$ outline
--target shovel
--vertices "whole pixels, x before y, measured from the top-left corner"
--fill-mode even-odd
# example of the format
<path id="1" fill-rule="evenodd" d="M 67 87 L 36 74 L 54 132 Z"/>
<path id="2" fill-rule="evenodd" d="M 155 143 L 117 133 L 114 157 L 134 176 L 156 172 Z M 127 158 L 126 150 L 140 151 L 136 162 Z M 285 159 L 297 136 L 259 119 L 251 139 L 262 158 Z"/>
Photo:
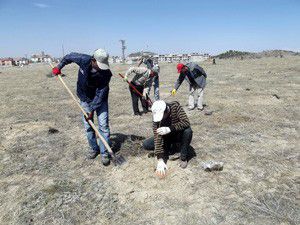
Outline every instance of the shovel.
<path id="1" fill-rule="evenodd" d="M 143 94 L 139 91 L 137 90 L 135 86 L 128 81 L 126 81 L 133 90 L 140 96 L 144 98 Z M 149 97 L 147 95 L 147 98 L 145 99 L 149 107 L 151 107 L 153 103 Z M 124 76 L 123 75 L 119 73 L 119 76 L 124 79 Z"/>
<path id="2" fill-rule="evenodd" d="M 95 132 L 98 137 L 104 145 L 107 150 L 108 151 L 112 158 L 112 160 L 115 166 L 117 165 L 121 165 L 126 162 L 125 158 L 122 156 L 116 156 L 114 152 L 112 150 L 107 142 L 104 138 L 100 133 L 93 122 L 90 120 L 86 121 L 88 122 Z M 61 82 L 79 108 L 82 111 L 83 115 L 87 118 L 88 116 L 84 109 L 81 106 L 77 99 L 72 92 L 68 87 L 61 76 L 62 75 L 57 75 L 58 78 Z M 54 68 L 52 64 L 50 63 L 51 68 Z"/>

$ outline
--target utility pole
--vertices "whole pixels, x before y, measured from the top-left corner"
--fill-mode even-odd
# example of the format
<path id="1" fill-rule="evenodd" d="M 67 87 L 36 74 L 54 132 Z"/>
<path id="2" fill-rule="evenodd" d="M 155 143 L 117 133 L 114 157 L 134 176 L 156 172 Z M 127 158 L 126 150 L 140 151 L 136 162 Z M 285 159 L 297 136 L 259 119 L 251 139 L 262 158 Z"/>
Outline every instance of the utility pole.
<path id="1" fill-rule="evenodd" d="M 125 63 L 125 51 L 126 47 L 125 44 L 125 40 L 120 40 L 120 41 L 122 45 L 122 62 Z"/>

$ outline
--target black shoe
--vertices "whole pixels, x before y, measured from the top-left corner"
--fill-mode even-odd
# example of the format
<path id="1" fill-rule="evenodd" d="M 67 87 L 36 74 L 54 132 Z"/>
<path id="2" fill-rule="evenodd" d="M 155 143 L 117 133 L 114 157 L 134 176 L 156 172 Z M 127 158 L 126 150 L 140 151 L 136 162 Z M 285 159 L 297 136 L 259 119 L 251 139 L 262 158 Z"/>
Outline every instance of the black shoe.
<path id="1" fill-rule="evenodd" d="M 136 113 L 134 113 L 133 116 L 141 116 L 143 114 L 139 112 Z"/>
<path id="2" fill-rule="evenodd" d="M 179 166 L 183 169 L 185 169 L 186 168 L 188 164 L 187 160 L 182 161 L 184 160 L 180 160 Z"/>
<path id="3" fill-rule="evenodd" d="M 180 157 L 180 153 L 175 153 L 171 155 L 169 155 L 169 160 L 172 161 L 178 160 Z"/>
<path id="4" fill-rule="evenodd" d="M 148 110 L 143 110 L 143 114 L 147 114 L 147 113 L 152 111 Z"/>
<path id="5" fill-rule="evenodd" d="M 88 152 L 88 153 L 86 158 L 89 159 L 95 159 L 96 158 L 99 153 L 100 155 L 100 152 L 98 151 L 92 151 Z"/>
<path id="6" fill-rule="evenodd" d="M 110 163 L 110 159 L 108 155 L 102 155 L 101 158 L 102 163 L 104 166 L 108 166 Z"/>

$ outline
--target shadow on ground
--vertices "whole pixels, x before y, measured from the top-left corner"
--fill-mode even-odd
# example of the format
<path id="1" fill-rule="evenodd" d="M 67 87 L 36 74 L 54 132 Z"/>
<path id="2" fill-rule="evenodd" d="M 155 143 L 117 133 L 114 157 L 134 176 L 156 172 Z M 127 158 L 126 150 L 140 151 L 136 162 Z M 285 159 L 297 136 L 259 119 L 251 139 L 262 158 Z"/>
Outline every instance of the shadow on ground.
<path id="1" fill-rule="evenodd" d="M 115 134 L 111 134 L 112 150 L 116 153 L 122 154 L 124 156 L 140 156 L 146 154 L 147 151 L 143 149 L 142 144 L 142 143 L 145 138 L 146 137 L 134 135 L 128 135 L 120 133 L 113 133 Z"/>

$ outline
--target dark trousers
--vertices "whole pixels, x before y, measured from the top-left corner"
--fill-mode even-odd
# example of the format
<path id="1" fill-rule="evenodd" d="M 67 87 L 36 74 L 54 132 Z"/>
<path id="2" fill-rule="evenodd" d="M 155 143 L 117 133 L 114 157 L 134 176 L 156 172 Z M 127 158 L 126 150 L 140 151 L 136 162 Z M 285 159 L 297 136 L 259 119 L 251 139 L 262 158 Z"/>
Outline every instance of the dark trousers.
<path id="1" fill-rule="evenodd" d="M 178 143 L 180 144 L 180 156 L 181 160 L 186 161 L 188 157 L 189 149 L 190 144 L 192 139 L 193 133 L 192 129 L 189 127 L 182 131 L 177 131 L 169 133 L 171 134 L 165 135 L 163 136 L 164 144 L 163 149 L 164 147 L 164 153 L 166 157 L 171 153 L 171 149 L 175 146 L 171 146 Z M 149 150 L 155 150 L 154 137 L 150 137 L 152 138 L 146 139 L 143 143 L 143 145 L 144 149 Z"/>
<path id="2" fill-rule="evenodd" d="M 131 93 L 132 103 L 133 111 L 135 115 L 141 114 L 140 113 L 138 105 L 138 104 L 139 99 L 143 108 L 143 111 L 146 112 L 148 111 L 148 105 L 145 99 L 136 92 L 133 88 L 129 87 L 130 93 Z M 134 85 L 136 84 L 130 83 L 135 86 L 135 87 L 142 95 L 144 88 L 145 87 L 138 85 Z"/>

